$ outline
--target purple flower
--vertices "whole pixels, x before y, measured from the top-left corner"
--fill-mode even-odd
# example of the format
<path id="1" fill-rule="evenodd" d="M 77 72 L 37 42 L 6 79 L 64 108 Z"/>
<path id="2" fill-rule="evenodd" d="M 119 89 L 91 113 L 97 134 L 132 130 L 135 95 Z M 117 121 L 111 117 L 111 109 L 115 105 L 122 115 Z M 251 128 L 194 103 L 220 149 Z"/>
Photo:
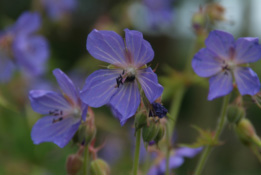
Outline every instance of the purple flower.
<path id="1" fill-rule="evenodd" d="M 192 61 L 192 66 L 196 74 L 202 77 L 210 77 L 209 81 L 210 87 L 208 96 L 208 100 L 212 100 L 219 97 L 229 94 L 233 89 L 234 80 L 241 95 L 255 95 L 259 91 L 260 87 L 260 82 L 257 75 L 251 68 L 247 67 L 247 63 L 255 62 L 259 60 L 261 56 L 261 48 L 258 42 L 258 38 L 252 38 L 248 37 L 244 38 L 240 38 L 235 41 L 232 35 L 228 33 L 222 31 L 214 30 L 209 35 L 205 42 L 206 48 L 201 49 L 194 57 Z"/>
<path id="2" fill-rule="evenodd" d="M 171 5 L 171 4 L 173 0 L 142 0 L 142 3 L 133 3 L 133 4 L 130 8 L 129 14 L 131 19 L 135 26 L 145 31 L 152 32 L 160 32 L 165 30 L 167 32 L 173 24 L 173 17 L 174 11 Z"/>
<path id="3" fill-rule="evenodd" d="M 148 100 L 152 103 L 162 94 L 163 88 L 160 84 L 158 84 L 157 76 L 150 67 L 145 64 L 153 60 L 154 54 L 151 46 L 143 37 L 142 33 L 133 30 L 125 29 L 125 40 L 113 31 L 99 31 L 95 29 L 88 35 L 87 42 L 87 49 L 92 56 L 99 60 L 112 64 L 113 65 L 108 66 L 109 69 L 103 69 L 96 71 L 89 76 L 81 93 L 82 100 L 87 104 L 93 107 L 99 107 L 106 104 L 112 107 L 113 112 L 119 119 L 122 125 L 126 122 L 127 119 L 134 115 L 140 103 L 140 93 L 138 83 L 141 86 Z"/>
<path id="4" fill-rule="evenodd" d="M 170 169 L 174 169 L 179 167 L 183 164 L 184 160 L 185 157 L 189 158 L 193 158 L 195 156 L 200 152 L 201 152 L 202 148 L 203 147 L 195 148 L 182 147 L 175 150 L 175 151 L 170 157 L 169 163 L 169 167 Z M 166 159 L 164 158 L 159 161 L 157 161 L 157 164 L 151 167 L 148 173 L 148 175 L 164 175 L 166 170 Z"/>
<path id="5" fill-rule="evenodd" d="M 72 138 L 78 129 L 81 123 L 81 121 L 85 121 L 87 112 L 87 105 L 80 100 L 79 93 L 78 89 L 74 85 L 72 81 L 59 69 L 54 69 L 53 73 L 62 91 L 62 94 L 51 91 L 39 90 L 34 90 L 30 91 L 29 96 L 33 110 L 41 114 L 47 115 L 36 122 L 32 129 L 31 136 L 34 143 L 37 144 L 44 142 L 52 142 L 56 144 L 60 147 L 64 147 Z"/>
<path id="6" fill-rule="evenodd" d="M 65 16 L 66 14 L 70 14 L 72 10 L 74 10 L 76 8 L 77 2 L 76 0 L 41 0 L 41 2 L 46 10 L 47 10 L 47 12 L 50 17 L 51 18 L 55 20 L 59 20 Z"/>
<path id="7" fill-rule="evenodd" d="M 0 82 L 4 82 L 8 81 L 11 77 L 16 67 L 20 68 L 20 69 L 25 71 L 28 75 L 33 76 L 37 76 L 43 73 L 45 69 L 45 64 L 49 56 L 49 51 L 48 44 L 45 38 L 41 36 L 32 34 L 39 29 L 41 22 L 40 16 L 36 13 L 26 12 L 22 14 L 14 25 L 9 27 L 4 31 L 0 32 L 0 63 L 1 67 L 0 72 L 1 76 L 0 77 Z"/>

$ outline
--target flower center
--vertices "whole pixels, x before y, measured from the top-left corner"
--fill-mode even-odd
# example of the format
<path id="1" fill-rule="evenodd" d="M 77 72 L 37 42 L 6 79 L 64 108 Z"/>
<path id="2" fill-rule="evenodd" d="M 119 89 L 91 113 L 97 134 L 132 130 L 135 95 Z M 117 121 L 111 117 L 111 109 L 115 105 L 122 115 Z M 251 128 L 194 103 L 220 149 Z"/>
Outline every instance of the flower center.
<path id="1" fill-rule="evenodd" d="M 129 82 L 133 82 L 135 79 L 136 73 L 136 69 L 132 67 L 130 67 L 128 68 L 124 70 L 123 70 L 122 74 L 119 75 L 116 79 L 116 81 L 117 85 L 115 87 L 119 88 L 121 84 L 122 86 L 123 84 L 124 83 Z"/>
<path id="2" fill-rule="evenodd" d="M 224 60 L 223 62 L 222 69 L 223 71 L 227 70 L 231 70 L 236 69 L 234 68 L 238 65 L 232 60 L 230 59 L 228 60 Z"/>
<path id="3" fill-rule="evenodd" d="M 81 116 L 81 110 L 78 108 L 72 108 L 70 112 L 65 112 L 62 110 L 57 109 L 51 110 L 49 111 L 49 115 L 56 117 L 59 117 L 55 119 L 53 119 L 52 123 L 60 122 L 61 121 L 67 117 L 74 117 L 79 118 L 77 117 Z"/>

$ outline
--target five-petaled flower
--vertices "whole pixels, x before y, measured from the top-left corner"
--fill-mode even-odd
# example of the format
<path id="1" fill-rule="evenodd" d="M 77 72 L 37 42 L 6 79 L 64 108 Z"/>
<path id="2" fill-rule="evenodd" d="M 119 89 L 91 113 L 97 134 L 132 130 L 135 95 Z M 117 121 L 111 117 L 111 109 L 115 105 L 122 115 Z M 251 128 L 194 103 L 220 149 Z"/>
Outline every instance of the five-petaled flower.
<path id="1" fill-rule="evenodd" d="M 233 36 L 230 34 L 222 31 L 214 30 L 209 35 L 205 42 L 206 48 L 201 49 L 194 57 L 192 61 L 192 66 L 194 70 L 199 76 L 204 77 L 210 77 L 209 81 L 210 85 L 208 97 L 208 100 L 212 100 L 218 97 L 223 96 L 228 94 L 232 91 L 233 87 L 233 81 L 235 80 L 238 89 L 241 95 L 255 95 L 259 91 L 260 87 L 260 82 L 257 75 L 251 68 L 247 67 L 247 63 L 255 62 L 260 59 L 261 55 L 261 48 L 258 42 L 258 38 L 252 38 L 248 37 L 244 38 L 240 38 L 235 41 Z"/>
<path id="2" fill-rule="evenodd" d="M 42 74 L 45 70 L 45 64 L 49 56 L 49 49 L 48 44 L 46 40 L 43 36 L 37 35 L 35 33 L 40 27 L 41 23 L 41 19 L 38 13 L 24 12 L 18 19 L 16 23 L 13 25 L 0 32 L 0 82 L 4 82 L 8 81 L 11 77 L 16 67 L 18 67 L 26 72 L 29 76 L 36 76 Z"/>
<path id="3" fill-rule="evenodd" d="M 59 69 L 54 69 L 53 73 L 62 91 L 62 94 L 50 91 L 40 90 L 34 90 L 30 91 L 29 96 L 33 110 L 41 114 L 48 115 L 38 120 L 34 126 L 31 133 L 31 137 L 35 144 L 38 144 L 42 142 L 53 142 L 60 147 L 64 147 L 72 138 L 78 129 L 81 123 L 81 121 L 85 121 L 87 112 L 87 105 L 83 103 L 80 99 L 79 95 L 79 91 L 74 85 L 72 81 Z"/>
<path id="4" fill-rule="evenodd" d="M 154 56 L 154 52 L 151 46 L 143 37 L 142 33 L 133 30 L 125 29 L 125 40 L 115 32 L 111 31 L 102 31 L 94 30 L 88 35 L 87 42 L 87 49 L 91 55 L 97 59 L 111 64 L 108 69 L 97 70 L 88 77 L 81 93 L 82 100 L 91 107 L 99 107 L 106 104 L 112 107 L 113 112 L 119 118 L 122 125 L 126 122 L 127 119 L 134 115 L 141 101 L 139 86 L 140 85 L 151 104 L 153 102 L 162 94 L 163 88 L 158 82 L 157 76 L 150 67 L 145 65 L 152 60 Z"/>

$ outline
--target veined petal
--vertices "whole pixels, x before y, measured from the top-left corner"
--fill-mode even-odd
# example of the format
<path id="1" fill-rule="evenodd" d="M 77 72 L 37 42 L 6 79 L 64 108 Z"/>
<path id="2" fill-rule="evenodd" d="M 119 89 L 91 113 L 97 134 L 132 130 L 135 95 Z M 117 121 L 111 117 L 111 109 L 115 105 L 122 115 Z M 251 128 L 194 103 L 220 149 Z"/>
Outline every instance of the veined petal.
<path id="1" fill-rule="evenodd" d="M 1 50 L 0 52 L 0 83 L 4 83 L 8 81 L 11 77 L 15 69 L 15 65 L 14 64 L 11 60 L 11 59 L 6 56 L 5 54 L 1 53 Z"/>
<path id="2" fill-rule="evenodd" d="M 151 46 L 147 41 L 143 39 L 143 36 L 141 32 L 133 30 L 125 29 L 126 45 L 127 49 L 130 53 L 130 62 L 132 62 L 138 67 L 142 66 L 147 63 L 151 61 L 153 61 L 152 60 L 154 56 L 154 52 Z"/>
<path id="3" fill-rule="evenodd" d="M 215 53 L 222 58 L 227 59 L 229 59 L 231 55 L 231 49 L 235 48 L 234 47 L 234 37 L 230 34 L 226 32 L 217 30 L 213 30 L 215 31 L 211 31 L 208 37 L 205 41 L 206 47 L 210 50 Z"/>
<path id="4" fill-rule="evenodd" d="M 192 61 L 192 67 L 196 74 L 202 77 L 208 77 L 212 76 L 216 74 L 222 70 L 222 60 L 214 53 L 208 49 L 207 48 L 203 48 L 195 55 Z"/>
<path id="5" fill-rule="evenodd" d="M 56 78 L 57 82 L 58 82 L 60 87 L 65 95 L 70 98 L 71 101 L 72 99 L 73 104 L 76 105 L 80 103 L 79 100 L 79 92 L 74 85 L 70 78 L 63 72 L 59 69 L 55 69 L 53 72 L 53 73 Z"/>
<path id="6" fill-rule="evenodd" d="M 151 103 L 155 101 L 158 97 L 160 97 L 163 91 L 163 87 L 158 83 L 157 75 L 154 73 L 150 67 L 143 69 L 138 71 L 138 77 L 137 75 L 138 80 L 141 85 L 144 92 L 146 96 L 150 102 Z"/>
<path id="7" fill-rule="evenodd" d="M 41 24 L 41 19 L 39 14 L 35 12 L 34 13 L 30 12 L 24 12 L 18 19 L 13 28 L 15 33 L 18 34 L 29 34 L 38 30 Z"/>
<path id="8" fill-rule="evenodd" d="M 43 142 L 52 142 L 62 148 L 70 141 L 78 129 L 81 121 L 81 118 L 71 117 L 67 117 L 60 121 L 54 122 L 54 120 L 58 120 L 59 117 L 46 116 L 38 120 L 34 126 L 33 127 L 31 133 L 31 137 L 34 143 L 35 144 L 39 144 Z"/>
<path id="9" fill-rule="evenodd" d="M 116 33 L 112 31 L 99 31 L 95 29 L 88 35 L 87 39 L 87 43 L 86 45 L 87 49 L 92 56 L 97 59 L 108 63 L 120 66 L 125 66 L 127 62 L 126 61 L 126 51 L 123 38 Z"/>
<path id="10" fill-rule="evenodd" d="M 99 107 L 103 105 L 108 103 L 113 95 L 120 89 L 116 87 L 117 83 L 116 78 L 118 78 L 120 74 L 121 76 L 122 70 L 102 69 L 96 71 L 89 76 L 86 80 L 86 82 L 83 89 L 80 94 L 82 101 L 92 107 Z"/>
<path id="11" fill-rule="evenodd" d="M 140 95 L 137 82 L 135 80 L 134 82 L 126 83 L 125 83 L 121 86 L 120 87 L 113 97 L 111 98 L 110 103 L 110 104 L 113 108 L 114 112 L 116 112 L 116 115 L 119 114 L 117 117 L 120 121 L 122 126 L 125 122 L 126 122 L 128 118 L 132 117 L 136 112 L 140 103 Z"/>
<path id="12" fill-rule="evenodd" d="M 169 160 L 169 169 L 173 169 L 177 168 L 183 164 L 184 160 L 184 158 L 177 156 L 172 155 Z M 163 174 L 165 174 L 166 170 L 166 159 L 162 160 L 159 166 L 159 172 Z"/>
<path id="13" fill-rule="evenodd" d="M 70 104 L 64 99 L 63 95 L 59 94 L 55 92 L 50 91 L 38 90 L 31 90 L 29 93 L 29 97 L 31 104 L 33 110 L 41 114 L 48 114 L 51 112 L 49 111 L 59 110 L 63 111 L 63 114 L 65 111 L 69 111 L 71 108 Z"/>
<path id="14" fill-rule="evenodd" d="M 259 93 L 260 87 L 260 83 L 259 79 L 257 75 L 251 68 L 243 67 L 239 67 L 234 70 L 234 74 L 237 86 L 239 91 L 241 95 L 247 95 L 245 94 L 251 95 L 255 95 L 258 91 Z"/>
<path id="15" fill-rule="evenodd" d="M 203 147 L 195 148 L 184 147 L 177 149 L 175 153 L 175 156 L 180 156 L 185 157 L 192 158 L 198 154 L 198 153 L 202 151 Z"/>
<path id="16" fill-rule="evenodd" d="M 233 79 L 232 75 L 230 71 L 224 71 L 217 74 L 218 75 L 212 76 L 209 80 L 210 87 L 209 89 L 208 100 L 212 100 L 218 97 L 220 97 L 228 94 L 232 91 L 233 87 Z"/>
<path id="17" fill-rule="evenodd" d="M 23 35 L 22 36 L 16 37 L 13 44 L 14 55 L 17 62 L 20 67 L 26 70 L 26 72 L 33 76 L 41 74 L 45 71 L 45 64 L 49 56 L 49 51 L 48 44 L 45 38 L 40 36 L 32 36 L 30 37 Z"/>
<path id="18" fill-rule="evenodd" d="M 236 41 L 235 52 L 235 61 L 238 63 L 249 63 L 254 62 L 260 59 L 261 57 L 261 47 L 258 42 L 258 38 L 240 38 Z"/>

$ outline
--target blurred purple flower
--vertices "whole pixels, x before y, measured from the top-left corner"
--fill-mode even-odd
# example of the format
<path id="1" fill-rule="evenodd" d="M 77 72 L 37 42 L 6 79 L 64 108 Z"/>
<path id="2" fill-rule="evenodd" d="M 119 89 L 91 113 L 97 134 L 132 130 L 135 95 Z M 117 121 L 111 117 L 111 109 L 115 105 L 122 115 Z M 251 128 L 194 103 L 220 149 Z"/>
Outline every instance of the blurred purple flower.
<path id="1" fill-rule="evenodd" d="M 131 19 L 135 26 L 136 26 L 140 29 L 145 31 L 152 32 L 166 31 L 172 27 L 173 23 L 174 11 L 171 4 L 173 0 L 143 0 L 142 3 L 134 3 L 130 8 L 129 14 Z"/>
<path id="2" fill-rule="evenodd" d="M 76 8 L 77 4 L 77 0 L 41 0 L 41 2 L 46 10 L 47 10 L 48 15 L 54 20 L 59 20 L 66 16 L 68 14 L 69 14 Z"/>
<path id="3" fill-rule="evenodd" d="M 0 63 L 1 67 L 0 72 L 0 82 L 4 82 L 8 81 L 11 77 L 16 66 L 25 71 L 28 75 L 33 76 L 37 76 L 43 73 L 45 69 L 45 64 L 49 56 L 49 51 L 48 44 L 45 38 L 41 36 L 32 34 L 36 32 L 39 28 L 41 24 L 41 20 L 38 13 L 24 12 L 19 18 L 16 23 L 0 33 Z"/>
<path id="4" fill-rule="evenodd" d="M 126 122 L 127 119 L 134 115 L 140 103 L 140 94 L 138 84 L 140 84 L 147 98 L 151 103 L 157 99 L 162 94 L 163 88 L 158 82 L 157 76 L 150 67 L 145 64 L 153 60 L 154 54 L 151 46 L 143 37 L 142 33 L 133 30 L 125 29 L 125 40 L 115 32 L 111 31 L 99 31 L 95 29 L 88 35 L 87 42 L 87 49 L 91 55 L 97 59 L 111 64 L 108 69 L 102 69 L 94 72 L 86 79 L 86 83 L 81 93 L 81 97 L 84 102 L 92 107 L 99 107 L 106 104 L 112 107 L 114 113 L 119 119 L 122 125 Z"/>
<path id="5" fill-rule="evenodd" d="M 155 102 L 153 102 L 152 105 L 153 109 L 149 111 L 149 116 L 152 117 L 156 117 L 156 116 L 160 118 L 162 118 L 166 116 L 168 111 L 164 106 L 159 103 Z"/>
<path id="6" fill-rule="evenodd" d="M 185 157 L 189 158 L 193 158 L 195 156 L 200 152 L 201 152 L 202 148 L 203 147 L 195 148 L 194 148 L 183 147 L 176 149 L 174 153 L 170 157 L 169 163 L 169 167 L 170 169 L 174 169 L 179 167 L 183 164 L 184 160 Z M 155 165 L 151 167 L 148 173 L 148 175 L 164 175 L 166 170 L 166 159 L 164 158 Z"/>
<path id="7" fill-rule="evenodd" d="M 41 114 L 48 115 L 38 120 L 32 129 L 31 136 L 34 143 L 37 144 L 44 142 L 52 142 L 56 144 L 60 147 L 64 147 L 72 138 L 78 129 L 81 123 L 81 121 L 85 121 L 87 112 L 87 105 L 83 103 L 80 99 L 79 95 L 79 91 L 74 85 L 72 81 L 59 69 L 54 69 L 53 73 L 62 91 L 62 94 L 51 91 L 39 90 L 34 90 L 30 91 L 29 96 L 33 110 Z"/>
<path id="8" fill-rule="evenodd" d="M 260 87 L 260 82 L 257 75 L 251 68 L 247 67 L 247 63 L 255 62 L 259 60 L 261 56 L 261 48 L 258 42 L 258 38 L 252 38 L 248 37 L 244 38 L 240 38 L 235 41 L 233 36 L 230 34 L 222 31 L 214 30 L 209 35 L 205 42 L 206 48 L 201 49 L 194 57 L 192 61 L 192 66 L 196 74 L 202 77 L 210 77 L 209 81 L 210 87 L 208 96 L 208 100 L 212 100 L 219 97 L 229 94 L 233 89 L 233 81 L 235 80 L 238 89 L 241 95 L 255 95 L 259 91 Z"/>

